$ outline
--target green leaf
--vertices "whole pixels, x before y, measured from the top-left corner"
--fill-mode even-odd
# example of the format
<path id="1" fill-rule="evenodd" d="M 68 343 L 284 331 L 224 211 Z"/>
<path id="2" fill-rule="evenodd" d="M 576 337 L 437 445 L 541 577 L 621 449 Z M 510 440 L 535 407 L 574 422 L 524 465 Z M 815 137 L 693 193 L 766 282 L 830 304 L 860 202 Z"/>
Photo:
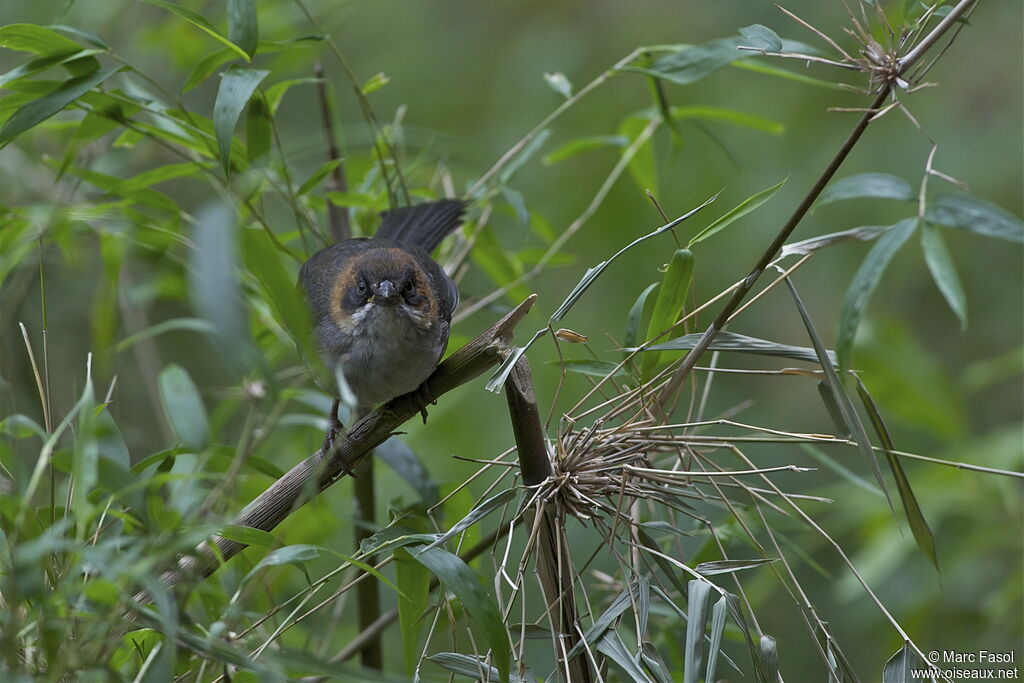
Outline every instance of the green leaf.
<path id="1" fill-rule="evenodd" d="M 366 81 L 361 87 L 361 93 L 364 95 L 368 95 L 382 88 L 390 82 L 390 78 L 383 72 L 379 72 Z"/>
<path id="2" fill-rule="evenodd" d="M 626 347 L 632 347 L 637 344 L 639 329 L 645 305 L 650 293 L 661 284 L 656 282 L 651 284 L 642 291 L 628 312 L 623 345 Z"/>
<path id="3" fill-rule="evenodd" d="M 749 197 L 696 235 L 688 243 L 688 248 L 715 235 L 739 219 L 755 210 L 770 199 L 785 183 L 788 178 Z"/>
<path id="4" fill-rule="evenodd" d="M 166 414 L 171 425 L 182 444 L 196 451 L 202 450 L 207 442 L 209 429 L 206 410 L 198 389 L 185 369 L 178 365 L 172 363 L 162 370 L 159 376 L 159 390 Z"/>
<path id="5" fill-rule="evenodd" d="M 928 202 L 925 213 L 925 221 L 961 229 L 987 236 L 1020 243 L 1024 243 L 1024 222 L 1004 209 L 986 200 L 967 194 L 941 194 Z"/>
<path id="6" fill-rule="evenodd" d="M 918 222 L 916 218 L 907 218 L 895 224 L 877 240 L 859 268 L 847 290 L 841 307 L 839 328 L 836 344 L 836 350 L 842 375 L 849 368 L 850 356 L 855 335 L 870 297 L 895 254 L 909 238 L 917 227 Z"/>
<path id="7" fill-rule="evenodd" d="M 923 669 L 927 667 L 921 660 L 910 648 L 909 643 L 904 643 L 903 647 L 898 651 L 886 662 L 882 674 L 882 683 L 909 683 L 920 680 L 932 680 L 913 675 L 914 670 Z"/>
<path id="8" fill-rule="evenodd" d="M 713 587 L 710 583 L 704 580 L 694 579 L 688 582 L 688 615 L 686 629 L 684 651 L 684 683 L 698 683 L 703 667 L 703 653 L 704 637 L 711 592 Z"/>
<path id="9" fill-rule="evenodd" d="M 658 196 L 658 179 L 656 159 L 652 139 L 648 138 L 636 149 L 634 154 L 628 163 L 628 168 L 632 176 L 642 190 L 649 190 Z M 634 114 L 627 117 L 620 125 L 618 131 L 619 135 L 627 140 L 627 148 L 634 143 L 644 132 L 652 120 L 647 114 Z"/>
<path id="10" fill-rule="evenodd" d="M 279 542 L 273 534 L 262 530 L 246 526 L 233 524 L 228 524 L 219 530 L 217 535 L 223 538 L 250 546 L 270 548 L 279 545 Z"/>
<path id="11" fill-rule="evenodd" d="M 552 72 L 554 73 L 545 72 L 544 75 L 545 80 L 549 87 L 566 98 L 570 98 L 572 94 L 572 84 L 564 74 L 560 72 Z"/>
<path id="12" fill-rule="evenodd" d="M 215 51 L 198 62 L 189 75 L 182 87 L 182 93 L 187 92 L 197 86 L 208 78 L 223 64 L 233 59 L 237 58 L 237 52 L 228 48 L 223 48 Z"/>
<path id="13" fill-rule="evenodd" d="M 0 130 L 0 146 L 59 112 L 120 69 L 120 67 L 109 67 L 97 70 L 87 75 L 76 77 L 66 81 L 58 87 L 42 96 L 23 105 L 13 113 Z"/>
<path id="14" fill-rule="evenodd" d="M 759 116 L 726 108 L 709 106 L 691 105 L 689 106 L 674 106 L 670 108 L 670 114 L 674 120 L 694 119 L 720 121 L 776 135 L 782 135 L 785 131 L 785 125 L 774 120 Z"/>
<path id="15" fill-rule="evenodd" d="M 717 662 L 721 649 L 722 638 L 726 624 L 730 595 L 722 595 L 712 609 L 711 634 L 710 638 L 708 659 L 704 678 L 705 682 L 716 681 L 715 673 L 717 666 Z"/>
<path id="16" fill-rule="evenodd" d="M 886 457 L 891 471 L 896 482 L 901 501 L 917 545 L 931 561 L 938 571 L 939 567 L 934 536 L 919 506 L 909 480 L 898 457 L 890 452 L 886 452 Z M 882 446 L 887 451 L 894 451 L 895 447 L 889 431 L 875 403 L 863 382 L 858 377 L 857 382 L 858 394 Z"/>
<path id="17" fill-rule="evenodd" d="M 306 544 L 296 544 L 279 548 L 264 556 L 248 574 L 246 579 L 253 575 L 261 568 L 272 566 L 278 566 L 286 564 L 300 564 L 320 557 L 320 548 L 314 545 Z"/>
<path id="18" fill-rule="evenodd" d="M 938 228 L 926 222 L 922 227 L 921 242 L 926 262 L 933 279 L 949 306 L 959 320 L 962 330 L 967 328 L 967 305 L 965 293 L 948 248 Z"/>
<path id="19" fill-rule="evenodd" d="M 233 64 L 223 75 L 218 91 L 214 107 L 213 119 L 222 167 L 227 176 L 230 172 L 230 155 L 235 126 L 243 109 L 261 81 L 268 75 L 269 71 L 242 67 Z"/>
<path id="20" fill-rule="evenodd" d="M 394 552 L 396 583 L 399 590 L 398 599 L 398 607 L 405 674 L 412 677 L 419 660 L 420 647 L 419 640 L 423 624 L 422 618 L 429 605 L 429 595 L 430 573 L 421 563 L 414 560 L 405 548 L 397 548 Z"/>
<path id="21" fill-rule="evenodd" d="M 298 197 L 305 195 L 317 187 L 338 165 L 342 163 L 342 159 L 334 159 L 323 164 L 300 186 L 296 193 Z"/>
<path id="22" fill-rule="evenodd" d="M 720 332 L 712 342 L 708 349 L 714 351 L 731 351 L 749 353 L 758 355 L 775 356 L 817 363 L 819 358 L 811 347 L 801 347 L 783 344 L 730 332 Z M 663 343 L 647 347 L 644 351 L 679 350 L 692 349 L 704 333 L 691 333 Z M 827 355 L 831 361 L 835 362 L 835 354 L 830 350 Z M 625 351 L 633 351 L 638 349 L 628 347 Z"/>
<path id="23" fill-rule="evenodd" d="M 378 201 L 377 197 L 369 193 L 332 191 L 325 194 L 326 198 L 333 204 L 340 207 L 351 207 L 374 208 L 378 208 Z"/>
<path id="24" fill-rule="evenodd" d="M 440 548 L 410 548 L 411 556 L 421 563 L 458 597 L 471 620 L 475 622 L 492 651 L 493 661 L 498 669 L 500 682 L 509 683 L 511 650 L 507 632 L 504 625 L 502 616 L 492 589 L 482 584 L 470 568 L 459 557 Z"/>
<path id="25" fill-rule="evenodd" d="M 206 18 L 188 9 L 164 0 L 143 0 L 149 4 L 165 9 L 192 24 L 226 46 L 247 62 L 251 59 L 246 51 L 221 34 Z"/>
<path id="26" fill-rule="evenodd" d="M 440 652 L 425 658 L 430 661 L 447 670 L 459 675 L 467 677 L 475 681 L 480 680 L 482 675 L 484 681 L 494 681 L 498 679 L 499 673 L 495 667 L 489 665 L 480 657 L 451 652 Z M 533 677 L 525 677 L 512 673 L 509 678 L 510 683 L 536 683 L 537 679 Z M 531 674 L 528 668 L 526 673 Z"/>
<path id="27" fill-rule="evenodd" d="M 758 655 L 760 663 L 767 674 L 767 681 L 777 681 L 779 677 L 779 666 L 777 648 L 777 641 L 771 636 L 766 634 L 761 636 Z"/>
<path id="28" fill-rule="evenodd" d="M 619 368 L 617 363 L 606 361 L 590 359 L 566 359 L 562 361 L 550 361 L 554 364 L 559 364 L 568 371 L 585 375 L 603 378 L 612 374 L 617 377 L 625 376 L 626 373 L 624 368 Z"/>
<path id="29" fill-rule="evenodd" d="M 517 153 L 501 172 L 499 177 L 502 184 L 507 184 L 518 170 L 532 158 L 535 154 L 547 141 L 551 133 L 550 129 L 542 130 L 522 148 Z"/>
<path id="30" fill-rule="evenodd" d="M 606 656 L 622 669 L 630 679 L 638 683 L 650 683 L 651 679 L 642 669 L 630 653 L 615 630 L 608 630 L 596 643 L 595 649 Z"/>
<path id="31" fill-rule="evenodd" d="M 57 24 L 54 24 L 47 27 L 56 30 L 76 36 L 82 39 L 96 47 L 104 51 L 110 51 L 110 46 L 100 36 L 95 33 L 79 27 L 75 27 Z"/>
<path id="32" fill-rule="evenodd" d="M 261 96 L 256 96 L 250 101 L 246 111 L 246 145 L 250 164 L 268 163 L 268 156 L 271 150 L 273 137 L 273 124 L 267 104 Z"/>
<path id="33" fill-rule="evenodd" d="M 811 340 L 828 384 L 842 416 L 842 421 L 849 427 L 859 451 L 867 462 L 894 515 L 895 509 L 883 478 L 873 449 L 865 428 L 856 409 L 847 393 L 834 366 L 828 360 L 828 353 L 791 279 L 787 278 L 785 282 L 790 292 L 808 335 Z"/>
<path id="34" fill-rule="evenodd" d="M 416 491 L 425 504 L 432 505 L 440 500 L 440 492 L 438 484 L 431 476 L 429 471 L 416 454 L 405 442 L 395 437 L 391 437 L 374 450 L 374 457 L 383 461 Z"/>
<path id="35" fill-rule="evenodd" d="M 610 146 L 617 147 L 624 147 L 629 144 L 629 139 L 622 135 L 603 135 L 578 138 L 569 141 L 561 145 L 542 158 L 542 163 L 547 166 L 555 164 L 587 151 Z"/>
<path id="36" fill-rule="evenodd" d="M 841 200 L 860 198 L 881 198 L 908 201 L 915 199 L 914 191 L 906 181 L 894 175 L 886 173 L 863 173 L 843 178 L 829 185 L 821 194 L 818 200 L 818 206 Z"/>
<path id="37" fill-rule="evenodd" d="M 666 333 L 680 317 L 692 282 L 694 267 L 693 253 L 688 249 L 678 249 L 674 253 L 663 278 L 648 326 L 647 339 L 653 339 Z M 654 377 L 662 353 L 656 351 L 643 354 L 641 361 L 641 377 L 644 382 Z M 680 335 L 684 331 L 680 329 L 669 335 Z"/>
<path id="38" fill-rule="evenodd" d="M 732 573 L 743 570 L 760 567 L 778 561 L 778 558 L 759 558 L 761 559 L 739 560 L 725 560 L 705 562 L 699 564 L 695 569 L 698 573 L 704 576 L 710 576 L 718 574 Z"/>
<path id="39" fill-rule="evenodd" d="M 759 60 L 751 59 L 752 60 L 734 61 L 731 66 L 740 69 L 784 79 L 803 84 L 833 90 L 845 91 L 847 88 L 838 83 L 815 78 L 808 76 L 803 73 L 790 71 Z"/>
<path id="40" fill-rule="evenodd" d="M 78 51 L 82 49 L 78 43 L 48 28 L 34 24 L 22 23 L 17 23 L 0 27 L 0 48 L 5 48 L 17 51 L 28 52 L 42 56 L 67 55 Z"/>
<path id="41" fill-rule="evenodd" d="M 267 88 L 265 95 L 272 116 L 276 116 L 277 110 L 285 94 L 291 87 L 302 84 L 313 84 L 321 82 L 321 79 L 310 77 L 292 79 L 279 82 Z M 338 163 L 341 161 L 336 159 L 334 163 Z"/>
<path id="42" fill-rule="evenodd" d="M 243 50 L 251 57 L 256 53 L 259 35 L 257 15 L 256 0 L 228 0 L 228 39 Z"/>
<path id="43" fill-rule="evenodd" d="M 237 258 L 235 214 L 233 207 L 224 203 L 214 202 L 199 208 L 193 235 L 195 249 L 191 252 L 190 285 L 190 295 L 200 315 L 213 326 L 225 348 L 237 353 L 244 345 L 248 337 L 247 317 L 242 305 L 239 281 L 235 273 Z"/>
<path id="44" fill-rule="evenodd" d="M 214 333 L 215 329 L 208 321 L 196 318 L 178 318 L 164 321 L 132 335 L 119 342 L 114 349 L 118 354 L 140 341 L 169 331 L 182 330 L 187 330 L 206 333 Z"/>
<path id="45" fill-rule="evenodd" d="M 739 32 L 747 41 L 745 46 L 749 47 L 753 47 L 772 52 L 778 52 L 782 50 L 783 46 L 783 42 L 776 33 L 769 28 L 759 24 L 754 24 L 740 29 Z"/>
<path id="46" fill-rule="evenodd" d="M 728 64 L 754 56 L 757 52 L 738 50 L 739 46 L 749 45 L 750 39 L 740 36 L 734 36 L 710 41 L 697 45 L 682 45 L 674 47 L 671 52 L 655 60 L 647 66 L 627 66 L 622 70 L 643 73 L 665 79 L 677 84 L 685 85 L 701 79 Z M 787 51 L 814 54 L 816 50 L 799 42 L 782 40 L 782 50 Z"/>
<path id="47" fill-rule="evenodd" d="M 39 72 L 58 64 L 67 65 L 71 71 L 71 61 L 84 65 L 87 57 L 97 54 L 103 51 L 91 49 L 80 49 L 69 54 L 61 53 L 41 57 L 19 66 L 5 73 L 0 75 L 0 87 Z M 74 68 L 72 75 L 79 76 L 85 74 Z M 97 67 L 93 59 L 93 68 L 84 69 L 89 73 Z"/>

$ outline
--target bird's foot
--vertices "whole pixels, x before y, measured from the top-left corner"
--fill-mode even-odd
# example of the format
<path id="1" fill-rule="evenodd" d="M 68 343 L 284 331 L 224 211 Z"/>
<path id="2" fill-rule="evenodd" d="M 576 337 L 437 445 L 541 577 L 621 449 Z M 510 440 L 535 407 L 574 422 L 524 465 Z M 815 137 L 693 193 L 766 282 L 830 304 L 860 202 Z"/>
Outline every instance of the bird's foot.
<path id="1" fill-rule="evenodd" d="M 436 405 L 437 401 L 430 389 L 427 382 L 423 382 L 417 389 L 412 392 L 420 406 L 420 413 L 424 424 L 426 424 L 427 418 L 427 405 Z"/>

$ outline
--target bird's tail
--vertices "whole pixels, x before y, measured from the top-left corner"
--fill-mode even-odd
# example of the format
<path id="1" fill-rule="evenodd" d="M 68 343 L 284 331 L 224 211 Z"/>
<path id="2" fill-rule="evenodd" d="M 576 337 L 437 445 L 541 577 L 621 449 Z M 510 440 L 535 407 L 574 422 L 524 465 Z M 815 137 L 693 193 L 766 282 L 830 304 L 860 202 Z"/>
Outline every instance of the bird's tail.
<path id="1" fill-rule="evenodd" d="M 445 199 L 396 209 L 382 213 L 383 221 L 374 236 L 417 246 L 429 253 L 433 251 L 444 238 L 458 227 L 463 221 L 465 201 L 456 199 Z"/>

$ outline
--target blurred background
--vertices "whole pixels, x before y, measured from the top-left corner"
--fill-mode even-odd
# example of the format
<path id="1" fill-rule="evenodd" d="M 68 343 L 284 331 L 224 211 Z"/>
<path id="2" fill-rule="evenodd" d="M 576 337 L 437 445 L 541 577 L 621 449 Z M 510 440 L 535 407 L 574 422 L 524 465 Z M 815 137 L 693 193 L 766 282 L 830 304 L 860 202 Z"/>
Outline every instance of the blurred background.
<path id="1" fill-rule="evenodd" d="M 389 82 L 368 97 L 380 122 L 401 121 L 401 148 L 431 170 L 442 162 L 460 193 L 565 98 L 547 83 L 544 73 L 562 73 L 577 91 L 638 46 L 709 41 L 756 23 L 826 51 L 827 46 L 768 2 L 540 1 L 304 2 L 318 27 L 293 2 L 259 2 L 261 39 L 285 41 L 323 33 L 332 37 L 360 84 L 382 72 Z M 58 417 L 72 407 L 84 382 L 86 353 L 92 350 L 98 387 L 118 376 L 110 407 L 134 461 L 172 446 L 175 440 L 154 389 L 155 373 L 172 361 L 186 368 L 202 392 L 220 440 L 229 443 L 238 425 L 239 385 L 203 336 L 181 329 L 123 349 L 116 344 L 157 322 L 195 315 L 187 293 L 187 250 L 128 247 L 115 267 L 82 216 L 55 218 L 50 208 L 103 202 L 103 192 L 69 173 L 58 180 L 54 169 L 68 143 L 56 118 L 0 152 L 0 206 L 25 208 L 60 235 L 19 253 L 0 233 L 0 414 L 22 413 L 43 420 L 18 323 L 24 323 L 38 350 L 43 323 L 39 271 L 44 270 L 52 403 Z M 1024 454 L 1021 383 L 1024 282 L 1021 245 L 952 229 L 943 230 L 966 293 L 969 324 L 962 330 L 932 280 L 915 237 L 898 254 L 871 300 L 852 363 L 880 403 L 898 449 L 943 459 L 1020 471 Z M 835 502 L 804 507 L 841 544 L 887 608 L 924 650 L 1019 650 L 1024 634 L 1022 486 L 1015 480 L 908 460 L 904 464 L 937 541 L 941 575 L 916 547 L 905 521 L 897 525 L 884 500 L 828 470 L 777 480 L 787 490 L 832 498 Z M 655 134 L 656 196 L 669 217 L 679 216 L 721 189 L 719 201 L 679 233 L 688 237 L 743 199 L 788 177 L 785 186 L 761 209 L 696 249 L 695 299 L 701 303 L 742 277 L 841 145 L 858 116 L 827 108 L 866 106 L 864 96 L 727 67 L 693 84 L 664 86 L 670 105 L 723 107 L 766 119 L 760 130 L 719 121 L 680 121 L 678 140 L 663 130 Z M 1023 212 L 1022 4 L 989 0 L 979 5 L 955 43 L 926 77 L 939 85 L 901 97 L 923 131 L 897 110 L 873 124 L 836 177 L 871 171 L 895 174 L 918 188 L 933 139 L 938 145 L 933 166 L 1019 217 Z M 613 76 L 556 122 L 544 147 L 509 181 L 532 216 L 527 228 L 510 203 L 498 204 L 490 224 L 513 269 L 530 270 L 548 231 L 559 234 L 586 209 L 619 157 L 620 148 L 607 145 L 552 164 L 542 159 L 561 144 L 580 137 L 617 135 L 624 119 L 653 106 L 649 83 L 637 73 Z M 0 23 L 68 24 L 98 33 L 122 59 L 171 92 L 178 92 L 198 63 L 220 46 L 194 26 L 148 3 L 12 0 L 0 6 Z M 801 583 L 867 681 L 902 642 L 822 537 L 795 525 L 786 531 L 804 558 L 796 567 Z M 462 481 L 477 468 L 452 456 L 492 458 L 513 443 L 502 397 L 485 392 L 482 378 L 443 398 L 424 425 L 411 421 L 405 438 L 443 488 Z M 551 266 L 516 293 L 535 291 L 541 296 L 519 337 L 541 327 L 586 269 L 663 222 L 635 178 L 627 172 Z M 645 243 L 611 266 L 561 323 L 590 338 L 586 347 L 561 348 L 569 357 L 618 360 L 628 310 L 677 248 L 668 234 Z M 813 384 L 794 377 L 717 378 L 706 413 L 714 417 L 739 407 L 742 422 L 795 431 L 828 433 L 834 428 Z M 321 61 L 334 98 L 350 183 L 366 174 L 371 136 L 344 71 L 323 40 L 309 40 L 298 48 L 257 57 L 255 65 L 272 71 L 265 85 L 310 76 Z M 769 573 L 748 572 L 744 583 L 764 631 L 778 638 L 783 675 L 794 681 L 821 679 L 798 612 Z M 832 345 L 844 292 L 871 243 L 852 243 L 823 250 L 794 279 L 826 343 Z M 316 86 L 301 82 L 286 93 L 276 114 L 277 134 L 295 179 L 303 180 L 327 160 Z M 289 542 L 348 547 L 349 483 L 333 488 L 276 531 Z M 793 240 L 866 225 L 888 225 L 915 212 L 913 203 L 875 200 L 838 202 L 817 208 L 801 223 Z M 788 294 L 779 288 L 732 323 L 731 331 L 802 346 L 810 345 Z M 122 179 L 176 160 L 156 145 L 119 145 L 106 137 L 82 149 L 76 163 Z M 562 381 L 555 348 L 545 339 L 530 350 L 542 411 L 565 412 L 591 386 L 589 378 L 571 374 Z M 287 470 L 319 445 L 322 401 L 314 397 L 290 426 L 268 439 L 259 455 Z M 794 0 L 784 6 L 851 49 L 843 2 Z M 184 178 L 158 186 L 191 214 L 218 193 L 204 178 Z M 462 320 L 454 330 L 451 350 L 481 331 L 514 301 L 505 298 Z M 462 298 L 469 303 L 496 288 L 487 264 L 475 259 L 461 282 Z M 804 451 L 762 445 L 746 451 L 759 465 L 816 464 Z M 864 85 L 862 76 L 787 60 L 763 62 L 821 79 Z M 215 75 L 182 95 L 186 107 L 211 117 L 218 79 Z M 380 468 L 384 505 L 414 499 L 416 494 L 392 471 Z M 288 209 L 268 201 L 265 212 L 283 232 L 295 229 Z M 225 26 L 223 2 L 184 5 Z M 871 477 L 855 449 L 833 454 L 866 480 Z M 236 496 L 243 503 L 270 480 L 252 477 Z M 781 367 L 777 363 L 743 357 L 726 360 L 742 368 Z M 16 67 L 24 55 L 1 51 L 0 73 Z M 933 177 L 931 193 L 953 188 Z M 420 170 L 415 183 L 429 184 L 431 173 Z"/>

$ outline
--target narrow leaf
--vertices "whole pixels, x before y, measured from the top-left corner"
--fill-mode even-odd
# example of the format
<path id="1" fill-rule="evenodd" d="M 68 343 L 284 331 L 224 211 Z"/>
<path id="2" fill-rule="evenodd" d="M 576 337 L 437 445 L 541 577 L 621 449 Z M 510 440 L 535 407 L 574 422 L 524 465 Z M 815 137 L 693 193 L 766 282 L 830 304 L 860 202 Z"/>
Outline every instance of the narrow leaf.
<path id="1" fill-rule="evenodd" d="M 549 73 L 545 71 L 544 78 L 548 85 L 556 92 L 567 98 L 571 97 L 572 93 L 572 84 L 564 74 L 560 72 Z"/>
<path id="2" fill-rule="evenodd" d="M 922 227 L 921 242 L 926 262 L 934 281 L 950 308 L 960 321 L 961 329 L 967 329 L 967 305 L 965 293 L 948 248 L 938 228 L 926 222 Z"/>
<path id="3" fill-rule="evenodd" d="M 862 226 L 852 229 L 818 236 L 784 245 L 780 253 L 780 259 L 790 255 L 805 255 L 833 245 L 853 241 L 871 241 L 888 230 L 890 226 Z"/>
<path id="4" fill-rule="evenodd" d="M 772 52 L 778 52 L 782 50 L 783 46 L 783 42 L 776 33 L 769 28 L 759 24 L 755 24 L 740 29 L 739 32 L 746 40 L 746 47 L 753 47 Z"/>
<path id="5" fill-rule="evenodd" d="M 439 487 L 414 451 L 403 441 L 395 437 L 391 437 L 375 449 L 374 457 L 382 460 L 415 490 L 426 505 L 432 505 L 440 500 Z"/>
<path id="6" fill-rule="evenodd" d="M 626 347 L 632 347 L 637 345 L 639 329 L 646 301 L 653 290 L 660 284 L 656 282 L 651 284 L 642 291 L 628 312 L 623 345 Z"/>
<path id="7" fill-rule="evenodd" d="M 270 71 L 241 67 L 233 64 L 223 75 L 215 101 L 213 119 L 221 163 L 226 175 L 230 173 L 230 153 L 235 127 L 242 111 L 260 82 L 268 75 Z"/>
<path id="8" fill-rule="evenodd" d="M 892 656 L 886 663 L 882 673 L 882 683 L 910 683 L 921 680 L 930 680 L 914 675 L 915 671 L 926 668 L 926 666 L 921 660 L 910 648 L 909 643 L 904 643 L 903 647 Z M 935 681 L 934 676 L 929 679 Z"/>
<path id="9" fill-rule="evenodd" d="M 843 178 L 829 185 L 821 194 L 818 200 L 818 206 L 841 200 L 859 198 L 882 198 L 909 201 L 915 198 L 914 191 L 906 181 L 894 175 L 886 173 L 863 173 Z"/>
<path id="10" fill-rule="evenodd" d="M 267 104 L 262 97 L 258 96 L 252 99 L 246 109 L 246 145 L 250 164 L 266 163 L 271 149 L 273 137 L 273 124 Z"/>
<path id="11" fill-rule="evenodd" d="M 198 389 L 185 369 L 178 365 L 170 364 L 159 375 L 159 390 L 166 414 L 171 425 L 183 445 L 197 451 L 202 450 L 207 442 L 209 429 L 206 410 Z"/>
<path id="12" fill-rule="evenodd" d="M 694 255 L 689 249 L 678 249 L 674 253 L 663 278 L 648 326 L 647 339 L 653 339 L 666 333 L 680 317 L 692 282 L 694 267 Z M 641 379 L 646 381 L 653 377 L 662 354 L 658 350 L 644 354 L 641 359 Z M 678 329 L 675 334 L 681 333 L 683 329 Z"/>
<path id="13" fill-rule="evenodd" d="M 750 213 L 769 200 L 786 182 L 788 178 L 749 197 L 696 235 L 690 241 L 687 246 L 691 247 L 695 244 L 705 240 L 721 231 L 737 220 Z"/>
<path id="14" fill-rule="evenodd" d="M 705 629 L 712 585 L 706 581 L 695 579 L 688 582 L 688 616 L 684 649 L 684 683 L 698 683 L 703 667 L 703 657 Z"/>
<path id="15" fill-rule="evenodd" d="M 0 130 L 0 145 L 5 144 L 17 136 L 53 116 L 116 72 L 121 67 L 108 67 L 66 81 L 57 88 L 23 105 L 13 113 Z"/>
<path id="16" fill-rule="evenodd" d="M 504 626 L 502 615 L 492 589 L 484 586 L 464 561 L 457 556 L 441 548 L 424 548 L 410 549 L 410 554 L 434 574 L 451 591 L 458 597 L 467 613 L 481 631 L 492 652 L 493 660 L 499 672 L 499 680 L 503 683 L 510 683 L 511 649 L 507 632 Z"/>
<path id="17" fill-rule="evenodd" d="M 909 480 L 898 457 L 888 451 L 885 455 L 896 483 L 902 504 L 916 542 L 918 546 L 930 560 L 937 570 L 940 570 L 934 536 L 917 501 Z M 858 394 L 882 446 L 887 451 L 895 450 L 893 440 L 878 408 L 863 382 L 858 377 L 857 382 Z"/>
<path id="18" fill-rule="evenodd" d="M 720 121 L 780 136 L 785 130 L 784 124 L 764 117 L 721 107 L 694 105 L 671 107 L 670 114 L 674 120 L 694 119 L 712 121 Z"/>
<path id="19" fill-rule="evenodd" d="M 596 649 L 610 659 L 624 671 L 630 679 L 637 683 L 651 683 L 652 679 L 646 674 L 628 650 L 615 630 L 608 630 L 596 644 Z"/>
<path id="20" fill-rule="evenodd" d="M 704 678 L 706 682 L 716 681 L 715 673 L 728 613 L 728 595 L 722 595 L 712 609 L 712 617 L 708 659 Z"/>
<path id="21" fill-rule="evenodd" d="M 606 135 L 604 136 L 593 136 L 573 139 L 559 146 L 542 158 L 542 164 L 547 165 L 552 165 L 560 162 L 587 151 L 607 147 L 625 147 L 630 142 L 624 135 Z"/>
<path id="22" fill-rule="evenodd" d="M 724 560 L 705 562 L 698 564 L 695 571 L 704 576 L 709 576 L 718 574 L 731 573 L 748 569 L 760 567 L 778 561 L 778 558 L 763 558 L 759 559 L 739 560 Z"/>
<path id="23" fill-rule="evenodd" d="M 842 373 L 849 367 L 851 352 L 855 335 L 870 297 L 893 257 L 915 230 L 918 222 L 916 218 L 907 218 L 897 223 L 879 238 L 862 263 L 846 291 L 840 314 L 839 330 L 837 335 L 836 350 Z"/>
<path id="24" fill-rule="evenodd" d="M 658 181 L 657 166 L 652 139 L 649 137 L 640 144 L 628 162 L 628 170 L 641 190 L 649 190 L 658 195 Z M 642 136 L 652 120 L 648 114 L 635 114 L 626 118 L 619 126 L 618 133 L 628 141 L 627 149 Z"/>
<path id="25" fill-rule="evenodd" d="M 1024 243 L 1024 222 L 1004 209 L 986 200 L 967 194 L 941 194 L 928 202 L 925 214 L 925 221 L 966 230 L 983 235 L 1020 243 Z"/>
<path id="26" fill-rule="evenodd" d="M 190 285 L 191 298 L 201 317 L 212 325 L 227 348 L 237 351 L 245 344 L 248 336 L 246 315 L 242 305 L 239 281 L 235 274 L 237 255 L 235 212 L 231 206 L 219 202 L 205 205 L 199 209 L 193 235 L 195 250 L 191 252 Z"/>
<path id="27" fill-rule="evenodd" d="M 788 345 L 730 332 L 720 332 L 708 348 L 713 351 L 730 351 L 781 357 L 810 362 L 818 362 L 818 356 L 813 348 Z M 704 333 L 691 333 L 664 343 L 650 346 L 644 351 L 675 350 L 692 349 L 701 338 Z M 832 351 L 828 351 L 828 358 L 834 365 L 836 357 Z M 633 351 L 638 349 L 626 347 L 625 351 Z"/>
<path id="28" fill-rule="evenodd" d="M 246 51 L 221 34 L 206 18 L 188 9 L 164 0 L 143 0 L 149 4 L 162 8 L 184 19 L 226 46 L 247 62 L 251 59 Z"/>
<path id="29" fill-rule="evenodd" d="M 66 55 L 81 50 L 81 45 L 49 28 L 30 23 L 16 23 L 0 27 L 0 48 L 32 53 L 41 56 Z"/>
<path id="30" fill-rule="evenodd" d="M 850 428 L 859 450 L 868 463 L 877 482 L 894 514 L 894 508 L 865 428 L 836 371 L 832 364 L 825 361 L 827 353 L 810 317 L 790 278 L 785 280 L 807 332 L 822 363 L 824 374 L 842 415 L 843 420 Z"/>
<path id="31" fill-rule="evenodd" d="M 228 0 L 228 38 L 251 57 L 256 53 L 259 35 L 257 17 L 256 0 Z"/>
<path id="32" fill-rule="evenodd" d="M 398 598 L 398 607 L 405 674 L 412 677 L 419 659 L 419 637 L 423 627 L 422 618 L 429 605 L 429 594 L 430 572 L 421 563 L 414 560 L 405 548 L 397 548 L 394 552 L 396 583 L 399 590 Z"/>

